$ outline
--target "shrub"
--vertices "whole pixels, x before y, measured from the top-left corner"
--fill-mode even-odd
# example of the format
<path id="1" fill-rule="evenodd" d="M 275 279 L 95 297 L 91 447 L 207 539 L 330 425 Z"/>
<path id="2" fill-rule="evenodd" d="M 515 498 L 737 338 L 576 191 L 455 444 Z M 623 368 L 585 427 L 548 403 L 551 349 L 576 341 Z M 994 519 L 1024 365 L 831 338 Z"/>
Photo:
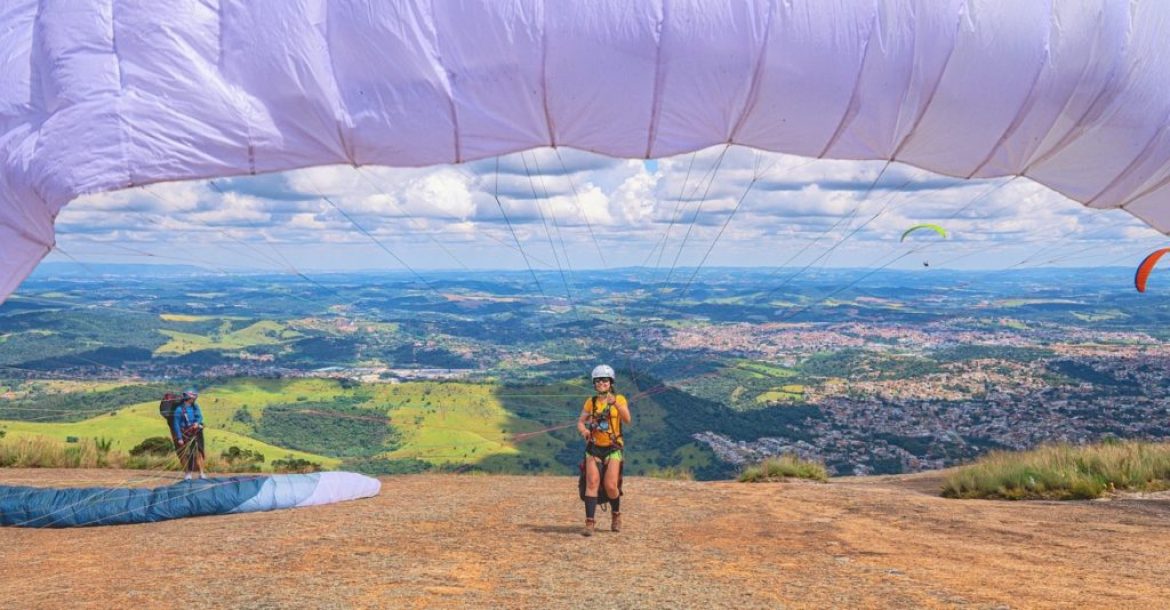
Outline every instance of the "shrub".
<path id="1" fill-rule="evenodd" d="M 144 440 L 129 451 L 130 456 L 141 456 L 145 455 L 154 456 L 166 456 L 171 454 L 174 449 L 174 445 L 169 437 L 155 436 L 157 437 L 150 437 Z"/>
<path id="2" fill-rule="evenodd" d="M 262 464 L 266 461 L 263 454 L 257 451 L 245 449 L 241 449 L 236 446 L 231 446 L 225 451 L 221 453 L 221 457 L 226 464 L 227 468 L 236 472 L 259 472 Z"/>
<path id="3" fill-rule="evenodd" d="M 745 468 L 737 479 L 741 482 L 765 482 L 788 478 L 800 478 L 826 482 L 828 475 L 827 470 L 822 463 L 802 459 L 794 455 L 786 454 L 781 456 L 768 458 L 758 464 Z"/>
<path id="4" fill-rule="evenodd" d="M 265 459 L 264 455 L 258 451 L 246 449 L 241 449 L 236 446 L 231 446 L 221 454 L 224 459 L 230 462 L 256 462 L 263 463 Z"/>
<path id="5" fill-rule="evenodd" d="M 344 469 L 371 475 L 390 475 L 423 473 L 432 470 L 432 465 L 427 462 L 413 458 L 393 459 L 380 456 L 376 457 L 364 457 L 348 459 L 341 464 Z"/>
<path id="6" fill-rule="evenodd" d="M 255 423 L 255 419 L 246 406 L 245 406 L 233 412 L 232 420 L 244 424 L 251 425 Z"/>
<path id="7" fill-rule="evenodd" d="M 113 440 L 103 437 L 95 437 L 93 440 L 96 448 L 98 452 L 104 455 L 108 454 L 112 448 Z"/>
<path id="8" fill-rule="evenodd" d="M 302 458 L 295 458 L 290 455 L 282 459 L 273 460 L 272 464 L 274 471 L 285 473 L 307 473 L 316 472 L 321 470 L 320 464 L 308 461 Z"/>

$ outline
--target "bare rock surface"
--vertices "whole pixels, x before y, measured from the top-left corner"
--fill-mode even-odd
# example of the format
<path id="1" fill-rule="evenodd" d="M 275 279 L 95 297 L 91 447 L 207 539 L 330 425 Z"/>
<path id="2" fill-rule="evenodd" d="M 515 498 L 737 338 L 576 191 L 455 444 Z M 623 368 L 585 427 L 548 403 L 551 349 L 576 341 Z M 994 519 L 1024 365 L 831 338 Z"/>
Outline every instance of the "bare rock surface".
<path id="1" fill-rule="evenodd" d="M 750 484 L 626 478 L 622 533 L 608 532 L 609 515 L 599 513 L 599 532 L 590 539 L 580 535 L 583 518 L 574 478 L 448 475 L 386 476 L 379 498 L 327 506 L 268 513 L 208 517 L 142 525 L 51 530 L 0 528 L 0 606 L 7 608 L 203 607 L 208 608 L 985 608 L 1164 607 L 1170 603 L 1170 499 L 1163 494 L 1121 496 L 1107 501 L 1073 502 L 956 501 L 939 498 L 940 474 L 836 479 L 827 484 L 796 482 Z M 0 469 L 0 484 L 50 486 L 167 484 L 175 474 L 152 476 L 130 471 Z"/>

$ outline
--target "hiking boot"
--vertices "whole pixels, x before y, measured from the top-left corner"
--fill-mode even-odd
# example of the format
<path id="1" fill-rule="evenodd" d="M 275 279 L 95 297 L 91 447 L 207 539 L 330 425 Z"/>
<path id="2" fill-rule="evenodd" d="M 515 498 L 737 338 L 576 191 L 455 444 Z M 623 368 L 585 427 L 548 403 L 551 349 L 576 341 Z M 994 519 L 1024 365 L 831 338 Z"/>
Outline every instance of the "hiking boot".
<path id="1" fill-rule="evenodd" d="M 596 523 L 595 519 L 586 519 L 586 523 L 582 531 L 582 535 L 588 537 L 593 535 L 596 527 Z"/>
<path id="2" fill-rule="evenodd" d="M 621 513 L 616 511 L 611 514 L 611 531 L 616 532 L 621 532 Z"/>

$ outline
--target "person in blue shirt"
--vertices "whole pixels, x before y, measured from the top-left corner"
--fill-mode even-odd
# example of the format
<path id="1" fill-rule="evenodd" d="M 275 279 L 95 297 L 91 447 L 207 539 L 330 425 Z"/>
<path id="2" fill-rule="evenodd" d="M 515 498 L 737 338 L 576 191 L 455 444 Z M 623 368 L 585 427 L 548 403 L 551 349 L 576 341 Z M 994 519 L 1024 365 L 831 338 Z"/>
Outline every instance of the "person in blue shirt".
<path id="1" fill-rule="evenodd" d="M 204 479 L 205 449 L 203 433 L 204 422 L 201 410 L 196 401 L 198 394 L 194 389 L 188 389 L 182 393 L 183 400 L 174 410 L 172 424 L 178 454 L 185 471 L 184 480 L 190 480 L 194 471 L 198 470 L 200 479 Z"/>

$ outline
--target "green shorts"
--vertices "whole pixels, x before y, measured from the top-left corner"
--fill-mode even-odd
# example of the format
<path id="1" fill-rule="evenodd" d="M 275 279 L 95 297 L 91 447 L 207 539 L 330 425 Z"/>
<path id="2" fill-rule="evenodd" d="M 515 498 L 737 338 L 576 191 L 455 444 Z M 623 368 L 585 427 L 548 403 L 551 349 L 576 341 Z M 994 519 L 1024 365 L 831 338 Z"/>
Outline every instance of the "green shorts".
<path id="1" fill-rule="evenodd" d="M 586 450 L 585 457 L 594 457 L 606 462 L 611 461 L 622 461 L 622 449 L 619 447 L 600 447 L 593 445 L 589 445 Z"/>

